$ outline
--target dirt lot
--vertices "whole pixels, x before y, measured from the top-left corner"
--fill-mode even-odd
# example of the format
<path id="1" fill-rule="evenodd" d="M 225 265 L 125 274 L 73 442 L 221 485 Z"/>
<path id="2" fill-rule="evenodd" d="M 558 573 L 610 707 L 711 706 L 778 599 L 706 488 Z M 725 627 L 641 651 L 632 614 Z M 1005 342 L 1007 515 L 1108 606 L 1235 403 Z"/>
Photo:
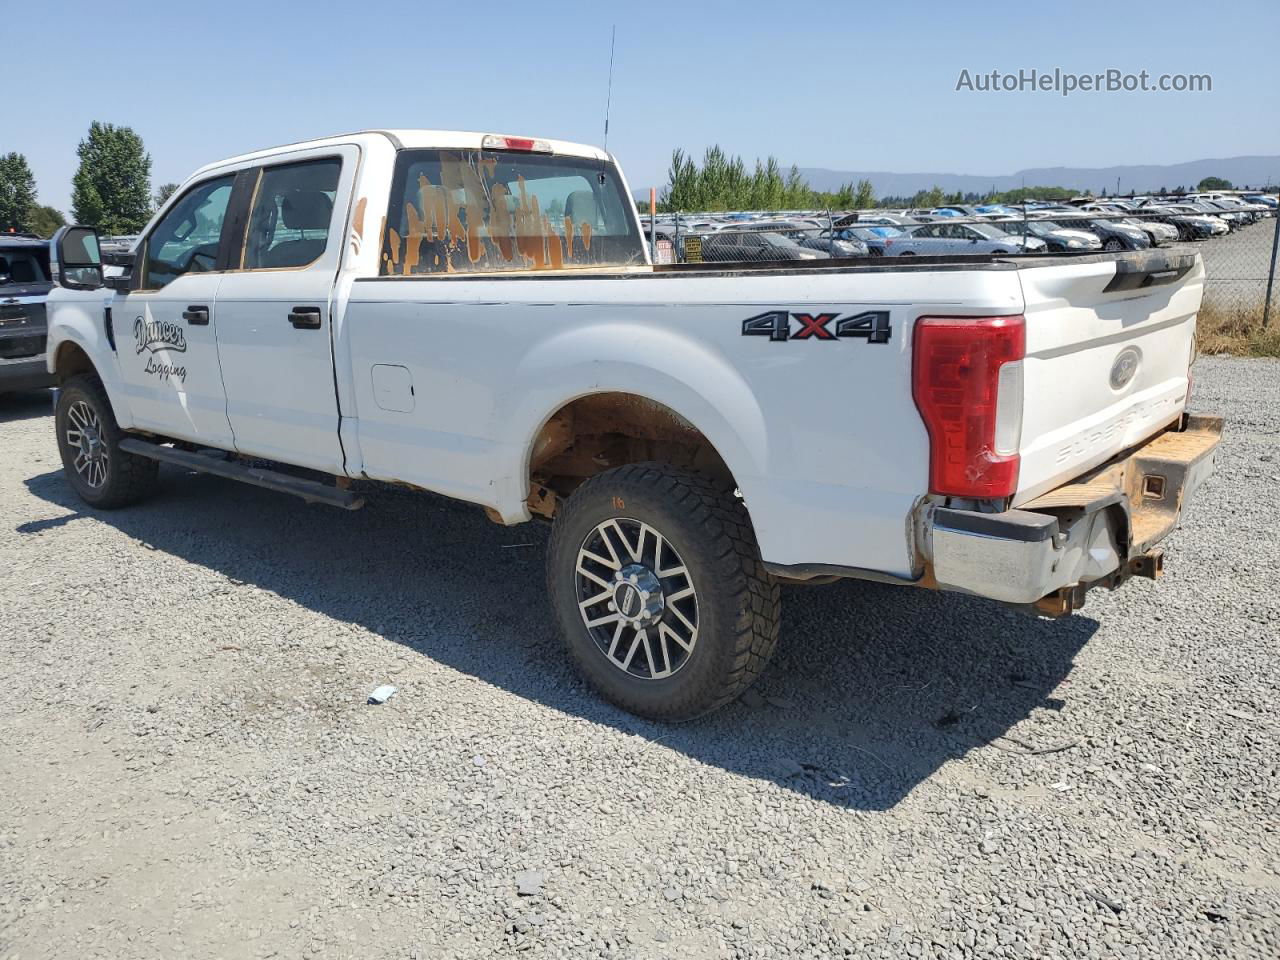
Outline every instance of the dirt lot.
<path id="1" fill-rule="evenodd" d="M 83 509 L 62 481 L 45 396 L 0 399 L 0 957 L 483 957 L 507 953 L 565 957 L 1280 957 L 1280 590 L 1280 537 L 1280 363 L 1215 359 L 1200 362 L 1196 406 L 1231 418 L 1218 472 L 1168 545 L 1167 578 L 1092 597 L 1081 616 L 1035 622 L 986 602 L 866 583 L 788 590 L 780 652 L 749 700 L 676 728 L 640 721 L 600 703 L 568 670 L 543 599 L 542 527 L 497 528 L 468 506 L 389 493 L 350 515 L 215 479 L 169 472 L 154 502 L 110 514 Z M 366 694 L 385 681 L 401 689 L 385 707 L 365 704 Z"/>

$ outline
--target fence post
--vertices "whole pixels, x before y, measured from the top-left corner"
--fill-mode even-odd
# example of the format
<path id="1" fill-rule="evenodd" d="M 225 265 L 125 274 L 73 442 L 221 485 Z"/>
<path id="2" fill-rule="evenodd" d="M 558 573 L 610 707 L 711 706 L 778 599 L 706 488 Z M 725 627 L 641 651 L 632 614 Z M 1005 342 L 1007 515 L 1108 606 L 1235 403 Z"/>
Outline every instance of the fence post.
<path id="1" fill-rule="evenodd" d="M 656 188 L 651 187 L 649 201 L 650 225 L 651 262 L 656 263 L 657 259 L 656 215 Z"/>
<path id="2" fill-rule="evenodd" d="M 1271 302 L 1277 263 L 1277 252 L 1280 248 L 1280 207 L 1273 213 L 1276 225 L 1273 237 L 1273 246 L 1271 255 L 1263 314 L 1262 326 L 1265 330 L 1268 325 Z"/>

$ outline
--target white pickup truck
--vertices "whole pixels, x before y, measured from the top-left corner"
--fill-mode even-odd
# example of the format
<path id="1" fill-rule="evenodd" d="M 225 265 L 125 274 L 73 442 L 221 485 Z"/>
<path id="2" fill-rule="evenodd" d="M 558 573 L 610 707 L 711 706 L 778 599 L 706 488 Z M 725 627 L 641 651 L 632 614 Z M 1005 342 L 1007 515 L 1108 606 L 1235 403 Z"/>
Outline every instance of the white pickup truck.
<path id="1" fill-rule="evenodd" d="M 156 488 L 158 462 L 170 462 L 353 509 L 379 480 L 472 501 L 503 525 L 552 518 L 547 583 L 569 652 L 600 692 L 626 709 L 655 718 L 687 719 L 734 699 L 761 673 L 779 634 L 780 583 L 851 577 L 978 595 L 1050 616 L 1071 613 L 1088 588 L 1161 572 L 1158 543 L 1175 525 L 1185 500 L 1211 471 L 1222 420 L 1185 412 L 1204 273 L 1199 256 L 1178 249 L 1115 254 L 651 265 L 625 177 L 608 154 L 586 145 L 499 135 L 417 130 L 369 131 L 259 151 L 200 168 L 153 218 L 117 276 L 104 277 L 93 229 L 66 227 L 54 241 L 58 287 L 50 297 L 47 369 L 57 377 L 56 434 L 68 480 L 85 503 L 104 509 L 137 502 Z"/>

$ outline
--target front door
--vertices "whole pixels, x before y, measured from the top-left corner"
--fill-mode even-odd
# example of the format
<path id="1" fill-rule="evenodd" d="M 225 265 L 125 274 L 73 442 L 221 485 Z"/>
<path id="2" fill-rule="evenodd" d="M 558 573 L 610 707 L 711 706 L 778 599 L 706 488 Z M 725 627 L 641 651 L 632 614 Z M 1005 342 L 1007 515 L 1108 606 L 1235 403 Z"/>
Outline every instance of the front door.
<path id="1" fill-rule="evenodd" d="M 346 223 L 345 209 L 335 209 L 335 198 L 349 198 L 358 154 L 355 147 L 333 147 L 301 154 L 297 160 L 262 168 L 256 172 L 247 230 L 239 255 L 224 277 L 218 296 L 218 350 L 227 399 L 226 411 L 239 452 L 334 473 L 344 472 L 333 364 L 330 309 Z"/>
<path id="2" fill-rule="evenodd" d="M 222 275 L 216 271 L 220 241 L 233 188 L 233 174 L 202 181 L 186 191 L 139 244 L 134 267 L 135 280 L 129 293 L 117 293 L 111 302 L 120 368 L 135 426 L 166 436 L 230 450 L 233 446 L 218 358 L 216 298 Z"/>

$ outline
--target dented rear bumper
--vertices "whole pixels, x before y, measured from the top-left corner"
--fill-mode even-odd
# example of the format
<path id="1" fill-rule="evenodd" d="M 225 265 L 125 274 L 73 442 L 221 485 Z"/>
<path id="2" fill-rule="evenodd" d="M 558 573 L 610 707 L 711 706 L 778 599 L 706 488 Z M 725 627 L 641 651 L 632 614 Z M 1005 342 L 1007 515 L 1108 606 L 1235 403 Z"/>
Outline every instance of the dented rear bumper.
<path id="1" fill-rule="evenodd" d="M 939 588 L 979 595 L 1014 604 L 1034 605 L 1041 614 L 1063 615 L 1082 605 L 1085 592 L 1092 586 L 1116 587 L 1131 575 L 1160 576 L 1163 555 L 1153 548 L 1176 527 L 1186 501 L 1211 474 L 1224 423 L 1221 417 L 1185 415 L 1177 428 L 1167 430 L 1113 461 L 1016 509 L 994 514 L 939 507 L 933 509 L 925 525 L 926 553 L 931 559 L 932 574 Z"/>

